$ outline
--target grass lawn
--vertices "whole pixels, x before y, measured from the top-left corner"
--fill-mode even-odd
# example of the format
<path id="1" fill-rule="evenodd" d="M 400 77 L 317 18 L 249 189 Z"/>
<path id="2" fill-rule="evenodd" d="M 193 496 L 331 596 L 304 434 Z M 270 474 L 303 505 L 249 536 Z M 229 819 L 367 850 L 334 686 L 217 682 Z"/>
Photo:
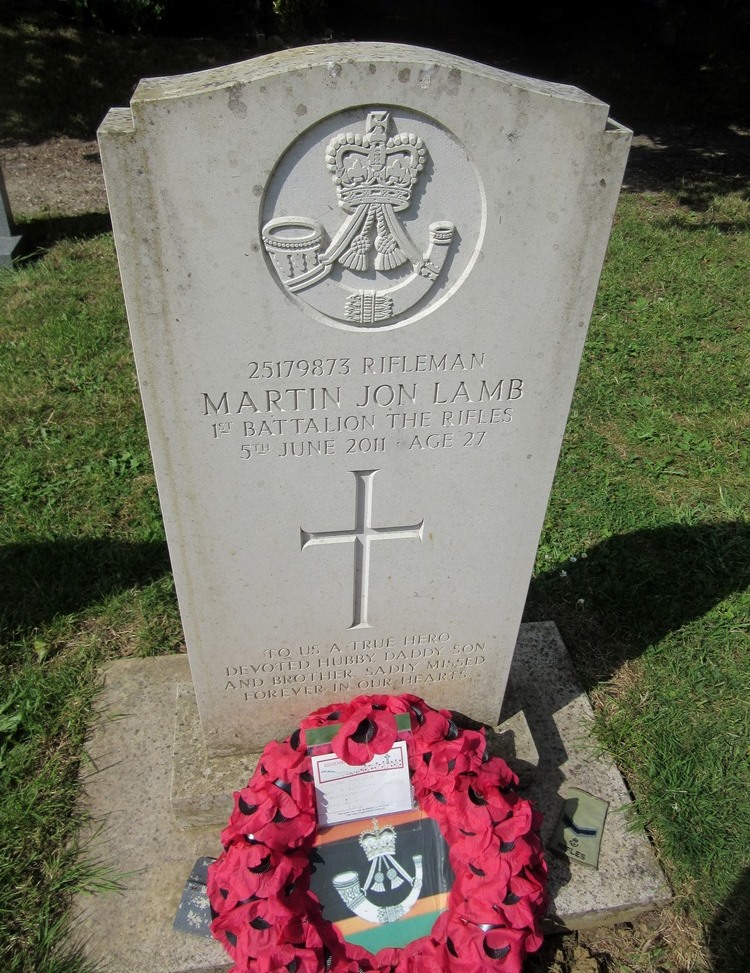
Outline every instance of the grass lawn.
<path id="1" fill-rule="evenodd" d="M 527 610 L 528 618 L 555 618 L 596 703 L 598 739 L 614 754 L 636 797 L 641 821 L 647 826 L 676 893 L 678 905 L 703 929 L 710 970 L 746 972 L 750 953 L 750 647 L 750 445 L 748 380 L 750 361 L 750 249 L 747 200 L 733 194 L 716 198 L 704 213 L 692 213 L 664 194 L 622 196 L 541 544 Z"/>

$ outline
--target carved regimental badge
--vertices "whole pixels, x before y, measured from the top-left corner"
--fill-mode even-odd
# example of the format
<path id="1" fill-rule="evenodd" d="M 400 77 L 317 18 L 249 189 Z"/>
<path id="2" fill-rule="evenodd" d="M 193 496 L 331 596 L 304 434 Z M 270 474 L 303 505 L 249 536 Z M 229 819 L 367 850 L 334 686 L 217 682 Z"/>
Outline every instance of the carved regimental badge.
<path id="1" fill-rule="evenodd" d="M 275 216 L 262 226 L 262 242 L 284 287 L 312 308 L 351 327 L 374 328 L 390 326 L 424 299 L 440 279 L 454 239 L 455 226 L 446 219 L 429 223 L 426 241 L 415 242 L 399 214 L 409 210 L 420 178 L 430 158 L 424 138 L 412 132 L 388 133 L 393 124 L 388 110 L 371 110 L 367 115 L 363 133 L 348 131 L 331 137 L 321 163 L 330 174 L 340 207 L 347 215 L 340 227 L 327 235 L 326 229 L 315 219 L 304 216 Z"/>

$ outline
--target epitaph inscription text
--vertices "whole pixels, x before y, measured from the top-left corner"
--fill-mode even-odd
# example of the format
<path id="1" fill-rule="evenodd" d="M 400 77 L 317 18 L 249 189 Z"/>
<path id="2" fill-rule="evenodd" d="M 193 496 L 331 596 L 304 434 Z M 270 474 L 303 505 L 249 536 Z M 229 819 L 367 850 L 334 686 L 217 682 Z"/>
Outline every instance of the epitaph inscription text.
<path id="1" fill-rule="evenodd" d="M 478 640 L 460 641 L 447 631 L 375 638 L 361 638 L 324 645 L 314 644 L 263 650 L 262 661 L 226 666 L 223 672 L 225 693 L 239 694 L 245 702 L 267 699 L 295 698 L 301 695 L 313 696 L 336 692 L 350 694 L 373 691 L 405 692 L 425 691 L 433 685 L 465 681 L 473 676 L 481 678 L 480 672 L 486 661 L 486 643 Z"/>

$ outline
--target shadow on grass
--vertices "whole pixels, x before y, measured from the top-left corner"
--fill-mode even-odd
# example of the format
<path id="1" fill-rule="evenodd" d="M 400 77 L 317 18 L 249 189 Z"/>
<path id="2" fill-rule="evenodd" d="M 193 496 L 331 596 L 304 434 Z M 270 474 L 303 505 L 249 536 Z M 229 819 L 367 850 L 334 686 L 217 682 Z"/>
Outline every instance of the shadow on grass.
<path id="1" fill-rule="evenodd" d="M 8 544 L 0 548 L 0 636 L 4 642 L 9 643 L 29 635 L 58 616 L 77 614 L 112 594 L 152 583 L 170 571 L 170 562 L 166 542 L 160 541 L 135 543 L 102 538 L 66 538 L 48 541 Z M 15 660 L 0 657 L 0 663 L 9 663 Z"/>
<path id="2" fill-rule="evenodd" d="M 22 143 L 37 144 L 50 138 L 65 136 L 76 139 L 91 139 L 105 114 L 114 105 L 126 106 L 140 78 L 201 70 L 257 54 L 257 45 L 248 37 L 237 40 L 205 38 L 178 39 L 137 35 L 117 35 L 93 28 L 80 27 L 62 19 L 62 9 L 46 9 L 44 5 L 26 2 L 20 5 L 16 18 L 0 5 L 0 27 L 7 23 L 6 32 L 0 31 L 0 59 L 11 84 L 0 86 L 0 143 L 11 145 Z"/>
<path id="3" fill-rule="evenodd" d="M 555 621 L 584 686 L 589 689 L 611 678 L 626 661 L 639 657 L 649 646 L 714 609 L 729 596 L 750 586 L 750 523 L 735 521 L 726 523 L 667 526 L 640 530 L 608 538 L 567 562 L 535 577 L 531 584 L 525 612 L 525 621 Z M 544 720 L 546 746 L 552 740 L 561 754 L 566 748 L 551 714 L 535 710 L 534 721 Z M 555 779 L 558 767 L 545 767 L 545 772 Z"/>
<path id="4" fill-rule="evenodd" d="M 729 595 L 750 587 L 750 524 L 736 521 L 709 525 L 671 525 L 608 538 L 586 552 L 586 556 L 539 575 L 531 581 L 524 621 L 555 620 L 587 686 L 611 677 L 625 661 L 638 657 L 645 649 L 691 621 L 701 617 Z M 20 637 L 51 621 L 56 616 L 80 612 L 111 593 L 152 583 L 171 569 L 165 541 L 128 542 L 103 537 L 14 543 L 0 547 L 0 604 L 4 606 L 1 625 L 3 637 Z"/>
<path id="5" fill-rule="evenodd" d="M 750 524 L 736 521 L 716 524 L 666 526 L 610 537 L 586 552 L 585 556 L 537 576 L 531 583 L 525 614 L 526 621 L 553 619 L 557 624 L 587 687 L 610 678 L 625 661 L 638 657 L 647 647 L 708 612 L 729 595 L 750 587 Z"/>
<path id="6" fill-rule="evenodd" d="M 708 933 L 708 942 L 709 952 L 715 973 L 746 973 L 750 965 L 750 867 L 744 871 L 725 904 L 720 907 Z"/>
<path id="7" fill-rule="evenodd" d="M 39 255 L 39 251 L 47 249 L 64 239 L 89 239 L 111 231 L 111 220 L 108 213 L 95 212 L 91 213 L 64 216 L 43 217 L 20 221 L 17 230 L 22 236 L 22 247 L 23 259 L 28 260 L 33 259 Z"/>
<path id="8" fill-rule="evenodd" d="M 679 204 L 694 213 L 707 213 L 717 197 L 736 192 L 745 199 L 750 198 L 750 130 L 727 126 L 697 129 L 691 125 L 661 125 L 657 123 L 650 130 L 649 137 L 636 134 L 630 153 L 624 183 L 626 191 L 669 192 Z M 730 228 L 734 230 L 747 228 L 733 222 Z M 678 226 L 685 226 L 685 220 L 678 219 Z"/>
<path id="9" fill-rule="evenodd" d="M 744 591 L 750 586 L 750 524 L 742 520 L 715 524 L 671 525 L 610 537 L 570 561 L 536 577 L 531 583 L 525 616 L 526 621 L 552 620 L 557 624 L 585 687 L 590 688 L 611 678 L 626 661 L 638 658 L 648 647 L 713 610 L 732 594 Z M 750 871 L 745 871 L 718 911 L 707 936 L 712 973 L 747 973 L 750 954 Z M 727 625 L 727 638 L 731 629 L 747 623 L 747 617 L 731 615 L 735 607 L 729 603 L 724 614 L 715 613 L 717 627 Z M 738 819 L 737 827 L 741 832 L 744 824 Z"/>

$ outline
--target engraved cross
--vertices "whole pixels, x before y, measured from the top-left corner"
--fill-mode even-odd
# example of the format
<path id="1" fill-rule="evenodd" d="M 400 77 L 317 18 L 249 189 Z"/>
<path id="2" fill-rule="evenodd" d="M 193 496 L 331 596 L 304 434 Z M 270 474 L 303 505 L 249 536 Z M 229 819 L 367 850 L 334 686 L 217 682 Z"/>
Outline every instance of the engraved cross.
<path id="1" fill-rule="evenodd" d="M 422 540 L 424 519 L 417 524 L 387 527 L 376 527 L 372 525 L 373 480 L 378 470 L 352 471 L 356 481 L 355 524 L 354 530 L 342 530 L 311 532 L 301 529 L 301 551 L 311 544 L 354 543 L 354 568 L 353 621 L 349 628 L 363 628 L 370 627 L 367 619 L 369 596 L 370 550 L 372 541 L 416 538 Z"/>

